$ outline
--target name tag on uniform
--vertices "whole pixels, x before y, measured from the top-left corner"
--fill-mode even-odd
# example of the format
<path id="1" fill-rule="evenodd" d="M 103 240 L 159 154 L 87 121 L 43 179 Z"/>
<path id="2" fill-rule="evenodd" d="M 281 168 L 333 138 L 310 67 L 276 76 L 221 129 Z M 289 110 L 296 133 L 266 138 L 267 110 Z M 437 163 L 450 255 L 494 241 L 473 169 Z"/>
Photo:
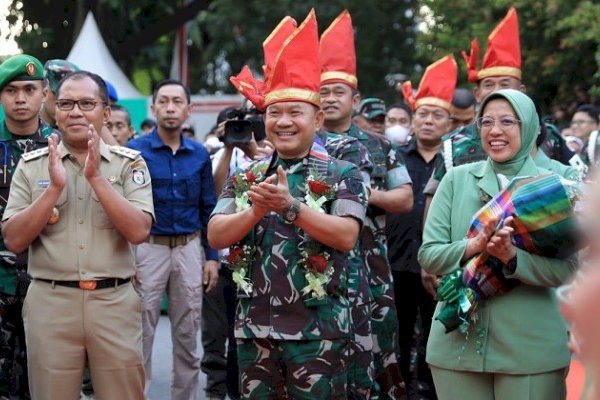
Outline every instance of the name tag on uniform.
<path id="1" fill-rule="evenodd" d="M 37 181 L 37 184 L 38 188 L 48 188 L 50 184 L 50 180 L 48 179 L 41 179 Z"/>

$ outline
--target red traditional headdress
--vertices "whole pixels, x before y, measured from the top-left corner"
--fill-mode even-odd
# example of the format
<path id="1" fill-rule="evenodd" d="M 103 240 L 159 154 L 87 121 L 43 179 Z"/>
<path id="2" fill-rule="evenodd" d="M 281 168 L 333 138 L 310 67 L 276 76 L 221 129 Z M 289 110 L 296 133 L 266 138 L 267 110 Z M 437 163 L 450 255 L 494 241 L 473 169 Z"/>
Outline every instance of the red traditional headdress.
<path id="1" fill-rule="evenodd" d="M 321 74 L 321 85 L 333 83 L 344 83 L 357 90 L 358 81 L 356 75 L 356 59 L 353 27 L 351 17 L 348 11 L 344 10 L 331 24 L 323 33 L 320 40 Z"/>
<path id="2" fill-rule="evenodd" d="M 518 18 L 515 7 L 511 7 L 505 17 L 491 33 L 488 37 L 488 41 L 487 50 L 484 56 L 481 70 L 477 70 L 479 47 L 477 40 L 473 39 L 471 43 L 471 51 L 469 55 L 465 52 L 461 52 L 467 64 L 469 81 L 475 83 L 487 77 L 494 76 L 510 76 L 520 80 L 522 75 L 521 70 L 521 57 Z"/>
<path id="3" fill-rule="evenodd" d="M 457 81 L 458 68 L 455 60 L 453 56 L 450 54 L 428 66 L 421 80 L 417 93 L 413 95 L 412 85 L 410 81 L 406 81 L 402 86 L 402 92 L 407 103 L 413 111 L 423 105 L 427 105 L 438 106 L 450 111 L 453 96 Z"/>

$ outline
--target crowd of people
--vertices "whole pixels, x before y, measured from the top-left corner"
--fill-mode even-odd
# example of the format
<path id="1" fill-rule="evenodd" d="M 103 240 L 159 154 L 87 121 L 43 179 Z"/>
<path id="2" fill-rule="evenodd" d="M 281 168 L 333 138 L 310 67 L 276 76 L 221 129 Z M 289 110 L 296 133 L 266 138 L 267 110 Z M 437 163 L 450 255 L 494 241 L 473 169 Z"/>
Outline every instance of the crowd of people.
<path id="1" fill-rule="evenodd" d="M 590 97 L 581 96 L 570 106 L 557 106 L 545 117 L 527 92 L 522 73 L 517 10 L 513 8 L 490 34 L 482 64 L 476 40 L 464 56 L 472 89 L 457 87 L 458 65 L 452 53 L 427 66 L 416 91 L 408 80 L 401 85 L 403 100 L 387 106 L 382 99 L 360 95 L 351 15 L 345 10 L 320 35 L 314 10 L 300 23 L 285 16 L 263 43 L 264 65 L 261 79 L 245 67 L 229 81 L 247 100 L 238 107 L 224 109 L 202 144 L 195 127 L 190 125 L 191 93 L 181 81 L 168 79 L 155 85 L 150 105 L 153 118 L 144 121 L 137 134 L 127 108 L 119 105 L 115 89 L 96 74 L 59 59 L 42 62 L 30 55 L 15 55 L 0 64 L 0 99 L 5 115 L 0 127 L 2 232 L 0 244 L 0 399 L 147 399 L 152 376 L 152 348 L 165 292 L 173 347 L 171 399 L 289 399 L 565 400 L 566 376 L 574 352 L 588 367 L 586 400 L 596 399 L 600 355 L 596 339 L 600 329 L 594 317 L 600 283 L 597 254 L 598 187 L 594 183 L 600 112 Z M 199 388 L 200 371 L 207 375 L 206 388 Z M 201 334 L 203 355 L 196 346 Z"/>

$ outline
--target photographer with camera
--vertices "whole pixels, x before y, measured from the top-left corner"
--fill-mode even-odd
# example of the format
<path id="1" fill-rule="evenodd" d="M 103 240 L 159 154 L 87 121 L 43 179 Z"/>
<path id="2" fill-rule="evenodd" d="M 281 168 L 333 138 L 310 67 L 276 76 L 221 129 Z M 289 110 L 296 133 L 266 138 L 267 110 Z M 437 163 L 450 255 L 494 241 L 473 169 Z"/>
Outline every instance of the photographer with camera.
<path id="1" fill-rule="evenodd" d="M 212 162 L 215 187 L 218 197 L 227 178 L 238 168 L 252 161 L 273 154 L 273 145 L 267 141 L 262 114 L 254 108 L 247 108 L 244 104 L 241 108 L 229 107 L 222 110 L 217 117 L 217 135 L 225 146 L 215 154 Z"/>

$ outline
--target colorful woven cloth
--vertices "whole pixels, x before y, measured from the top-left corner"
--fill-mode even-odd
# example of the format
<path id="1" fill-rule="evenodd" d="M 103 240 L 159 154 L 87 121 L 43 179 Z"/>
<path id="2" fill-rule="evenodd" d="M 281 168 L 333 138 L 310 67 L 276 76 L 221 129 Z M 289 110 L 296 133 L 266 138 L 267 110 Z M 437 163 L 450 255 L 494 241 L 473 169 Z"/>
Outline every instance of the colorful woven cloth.
<path id="1" fill-rule="evenodd" d="M 488 221 L 498 219 L 499 229 L 507 218 L 512 216 L 514 232 L 511 240 L 516 247 L 531 253 L 554 258 L 564 258 L 576 252 L 576 227 L 573 212 L 573 204 L 581 194 L 578 183 L 564 180 L 556 174 L 533 177 L 516 177 L 502 190 L 475 214 L 466 236 L 470 238 L 476 237 Z M 484 252 L 468 261 L 461 274 L 450 274 L 441 281 L 442 285 L 438 291 L 438 296 L 441 301 L 446 301 L 445 307 L 437 318 L 446 326 L 447 332 L 454 330 L 464 323 L 465 328 L 477 302 L 509 291 L 519 284 L 519 280 L 507 278 L 504 274 L 504 263 Z"/>

